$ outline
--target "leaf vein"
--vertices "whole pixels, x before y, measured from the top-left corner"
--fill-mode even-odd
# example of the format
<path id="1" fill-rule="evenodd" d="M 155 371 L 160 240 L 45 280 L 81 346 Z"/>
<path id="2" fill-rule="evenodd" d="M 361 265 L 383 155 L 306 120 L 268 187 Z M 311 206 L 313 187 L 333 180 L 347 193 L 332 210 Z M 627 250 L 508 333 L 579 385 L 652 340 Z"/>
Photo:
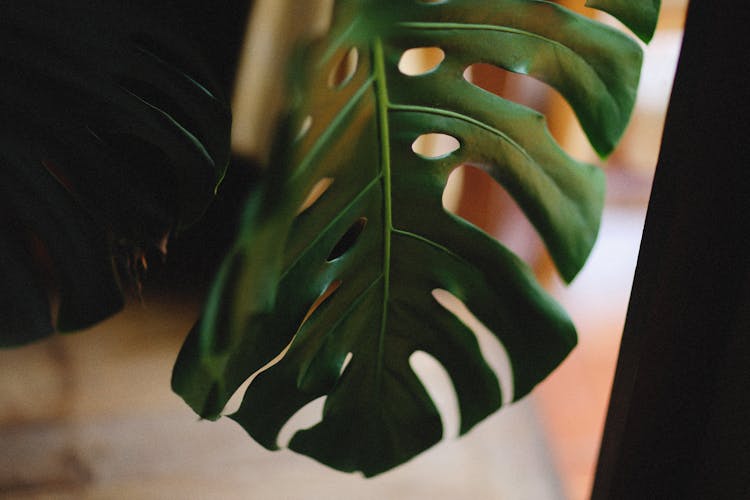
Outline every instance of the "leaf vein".
<path id="1" fill-rule="evenodd" d="M 295 169 L 291 177 L 290 182 L 294 182 L 302 173 L 306 172 L 307 168 L 317 157 L 319 153 L 326 145 L 333 136 L 339 124 L 344 120 L 347 115 L 362 98 L 373 84 L 374 78 L 370 76 L 345 104 L 342 108 L 340 112 L 332 119 L 330 123 L 311 147 L 304 154 L 304 158 Z"/>
<path id="2" fill-rule="evenodd" d="M 509 136 L 498 129 L 491 126 L 481 121 L 463 114 L 447 110 L 422 106 L 412 105 L 394 105 L 390 105 L 392 110 L 398 112 L 419 112 L 441 116 L 444 116 L 460 120 L 481 128 L 500 138 L 509 144 L 520 153 L 529 161 L 535 164 L 538 164 L 519 143 L 514 140 Z"/>
<path id="3" fill-rule="evenodd" d="M 386 77 L 385 58 L 381 39 L 376 39 L 373 48 L 374 71 L 375 77 L 377 120 L 381 141 L 381 153 L 383 193 L 384 227 L 384 233 L 383 250 L 384 254 L 383 285 L 384 290 L 377 358 L 376 379 L 377 383 L 376 394 L 380 395 L 382 389 L 384 348 L 387 322 L 390 280 L 391 236 L 392 229 L 391 182 L 390 172 L 391 168 L 389 118 L 389 101 Z"/>
<path id="4" fill-rule="evenodd" d="M 325 337 L 329 337 L 346 320 L 350 314 L 364 299 L 371 289 L 383 279 L 383 274 L 381 273 L 369 284 L 360 292 L 355 296 L 345 310 L 340 313 L 338 318 L 325 333 Z M 298 387 L 302 385 L 301 383 L 306 378 L 312 364 L 310 361 L 301 372 L 298 379 Z M 324 346 L 322 342 L 315 350 L 315 354 L 308 357 L 312 360 L 317 357 Z"/>
<path id="5" fill-rule="evenodd" d="M 436 31 L 443 30 L 488 31 L 503 32 L 525 37 L 537 39 L 552 46 L 556 50 L 560 50 L 571 53 L 576 58 L 582 61 L 596 76 L 602 86 L 605 90 L 609 87 L 600 73 L 597 68 L 571 48 L 553 39 L 528 31 L 506 26 L 479 24 L 451 23 L 419 22 L 403 22 L 399 25 L 405 28 L 411 28 L 421 30 L 432 30 Z M 623 111 L 616 99 L 611 99 L 614 104 L 620 113 Z"/>
<path id="6" fill-rule="evenodd" d="M 355 204 L 361 199 L 379 182 L 382 175 L 378 175 L 349 202 L 342 208 L 336 216 L 331 219 L 329 223 L 325 226 L 309 244 L 302 249 L 294 260 L 290 264 L 286 266 L 279 280 L 283 280 L 286 276 L 296 265 L 306 253 L 314 247 L 316 243 L 322 239 L 328 232 L 348 211 Z"/>

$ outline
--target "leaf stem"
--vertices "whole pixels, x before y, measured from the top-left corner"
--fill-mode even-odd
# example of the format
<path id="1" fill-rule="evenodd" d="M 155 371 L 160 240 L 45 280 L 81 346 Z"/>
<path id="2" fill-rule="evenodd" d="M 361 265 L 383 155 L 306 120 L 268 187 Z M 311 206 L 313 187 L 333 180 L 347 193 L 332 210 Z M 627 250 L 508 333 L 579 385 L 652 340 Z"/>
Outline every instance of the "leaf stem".
<path id="1" fill-rule="evenodd" d="M 379 135 L 380 135 L 383 196 L 383 295 L 380 330 L 378 347 L 376 378 L 379 393 L 381 389 L 384 352 L 384 344 L 387 321 L 390 284 L 390 270 L 392 225 L 391 172 L 390 137 L 388 116 L 389 98 L 388 94 L 382 41 L 378 38 L 374 41 L 373 50 L 373 65 L 375 77 L 376 107 Z"/>

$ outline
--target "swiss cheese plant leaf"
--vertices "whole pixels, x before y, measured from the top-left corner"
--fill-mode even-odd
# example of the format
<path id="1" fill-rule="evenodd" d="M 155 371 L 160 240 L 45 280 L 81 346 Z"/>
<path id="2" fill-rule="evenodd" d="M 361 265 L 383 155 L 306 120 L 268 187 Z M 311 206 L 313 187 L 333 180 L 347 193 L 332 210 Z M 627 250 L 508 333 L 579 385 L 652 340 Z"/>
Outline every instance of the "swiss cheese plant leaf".
<path id="1" fill-rule="evenodd" d="M 587 6 L 605 11 L 611 14 L 620 20 L 629 28 L 641 39 L 645 42 L 650 41 L 653 36 L 656 26 L 661 3 L 661 0 L 588 0 L 586 3 Z"/>
<path id="2" fill-rule="evenodd" d="M 255 372 L 239 410 L 231 416 L 265 447 L 276 450 L 280 428 L 301 408 L 319 397 L 326 397 L 322 421 L 295 434 L 288 446 L 335 468 L 374 475 L 402 463 L 437 442 L 442 434 L 440 415 L 409 362 L 415 352 L 425 352 L 441 363 L 452 379 L 460 410 L 460 432 L 465 433 L 502 404 L 498 380 L 484 359 L 474 333 L 435 297 L 448 294 L 461 301 L 503 343 L 513 367 L 513 400 L 520 399 L 561 362 L 577 341 L 570 319 L 538 285 L 526 264 L 490 236 L 444 209 L 441 200 L 450 172 L 464 163 L 483 169 L 507 189 L 539 232 L 564 278 L 570 281 L 584 263 L 597 234 L 603 197 L 603 174 L 595 167 L 572 160 L 551 138 L 541 114 L 477 88 L 463 77 L 466 68 L 481 61 L 545 81 L 567 98 L 599 153 L 608 154 L 625 127 L 635 96 L 641 60 L 640 47 L 626 35 L 548 2 L 520 0 L 447 0 L 436 2 L 409 0 L 341 0 L 335 3 L 333 25 L 328 35 L 299 56 L 291 95 L 296 103 L 279 136 L 278 151 L 263 190 L 250 200 L 236 244 L 220 272 L 202 319 L 189 336 L 174 368 L 173 387 L 204 418 L 217 418 L 231 395 Z M 399 61 L 408 49 L 435 46 L 444 52 L 444 61 L 426 74 L 410 76 L 399 71 Z M 420 156 L 411 147 L 420 136 L 433 133 L 451 136 L 459 142 L 457 150 L 439 157 Z M 328 186 L 315 202 L 307 195 Z"/>
<path id="3" fill-rule="evenodd" d="M 0 347 L 23 343 L 54 332 L 43 271 L 47 261 L 60 292 L 56 329 L 66 331 L 87 327 L 120 309 L 122 300 L 116 268 L 116 256 L 125 252 L 124 260 L 138 258 L 137 251 L 160 243 L 170 231 L 196 219 L 206 207 L 224 170 L 228 154 L 229 113 L 209 69 L 175 20 L 179 16 L 168 9 L 168 2 L 59 2 L 32 0 L 7 4 L 0 8 L 0 196 L 0 271 L 4 280 L 0 289 Z"/>

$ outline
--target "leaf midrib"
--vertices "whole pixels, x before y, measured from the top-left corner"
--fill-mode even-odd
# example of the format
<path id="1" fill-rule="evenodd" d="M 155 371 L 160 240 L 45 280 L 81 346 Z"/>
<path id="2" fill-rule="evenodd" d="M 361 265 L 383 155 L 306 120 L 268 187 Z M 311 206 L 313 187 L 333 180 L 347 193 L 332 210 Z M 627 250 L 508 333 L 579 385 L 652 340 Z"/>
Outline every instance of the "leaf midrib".
<path id="1" fill-rule="evenodd" d="M 380 326 L 377 343 L 375 378 L 376 382 L 375 393 L 379 394 L 382 389 L 383 379 L 385 343 L 390 291 L 391 246 L 393 232 L 419 240 L 465 262 L 465 259 L 436 242 L 411 232 L 398 229 L 393 226 L 391 171 L 392 165 L 389 124 L 391 112 L 421 112 L 455 118 L 486 130 L 510 145 L 532 163 L 536 163 L 522 146 L 502 131 L 485 123 L 460 113 L 442 109 L 423 106 L 395 104 L 390 102 L 388 91 L 383 42 L 379 38 L 374 40 L 371 49 L 373 64 L 372 69 L 373 73 L 354 94 L 342 111 L 336 115 L 332 123 L 311 148 L 302 163 L 298 168 L 297 173 L 303 172 L 307 166 L 328 141 L 337 123 L 344 119 L 348 112 L 363 96 L 372 85 L 375 93 L 375 111 L 381 153 L 379 174 L 368 183 L 360 192 L 318 235 L 297 257 L 285 270 L 282 275 L 282 280 L 299 260 L 343 215 L 352 206 L 379 183 L 382 187 L 383 197 L 383 270 L 367 287 L 368 291 L 380 281 L 383 287 L 383 293 Z M 547 177 L 547 172 L 541 169 Z"/>
<path id="2" fill-rule="evenodd" d="M 372 54 L 373 60 L 374 83 L 376 92 L 376 113 L 381 149 L 381 176 L 383 188 L 383 232 L 384 236 L 383 247 L 384 258 L 383 281 L 383 295 L 375 377 L 376 383 L 375 393 L 379 396 L 382 389 L 384 348 L 388 311 L 390 284 L 391 237 L 393 229 L 391 190 L 391 164 L 389 118 L 389 102 L 382 40 L 378 38 L 374 41 Z"/>
<path id="3" fill-rule="evenodd" d="M 422 112 L 455 118 L 479 127 L 505 141 L 532 163 L 536 163 L 522 146 L 501 131 L 485 123 L 462 114 L 440 109 L 421 106 L 392 104 L 388 97 L 382 40 L 378 38 L 373 43 L 373 76 L 367 79 L 344 106 L 310 149 L 292 176 L 293 180 L 304 171 L 328 142 L 336 128 L 336 124 L 340 123 L 351 109 L 356 105 L 371 86 L 375 86 L 378 127 L 381 137 L 381 152 L 384 164 L 381 173 L 370 182 L 355 199 L 342 210 L 342 214 L 367 192 L 379 181 L 383 183 L 384 197 L 384 240 L 385 271 L 390 269 L 390 247 L 391 233 L 394 229 L 392 225 L 390 172 L 391 164 L 388 128 L 388 111 Z M 447 29 L 501 31 L 536 38 L 571 52 L 577 56 L 576 52 L 561 43 L 535 33 L 504 26 L 468 23 L 408 22 L 402 22 L 398 25 L 405 28 L 436 30 Z M 333 219 L 305 249 L 289 264 L 281 275 L 282 280 L 299 260 L 342 215 Z M 386 313 L 384 308 L 380 347 L 384 336 Z M 386 283 L 384 304 L 387 304 L 389 278 Z M 595 68 L 587 64 L 597 76 L 602 80 Z M 542 169 L 545 175 L 550 175 Z"/>

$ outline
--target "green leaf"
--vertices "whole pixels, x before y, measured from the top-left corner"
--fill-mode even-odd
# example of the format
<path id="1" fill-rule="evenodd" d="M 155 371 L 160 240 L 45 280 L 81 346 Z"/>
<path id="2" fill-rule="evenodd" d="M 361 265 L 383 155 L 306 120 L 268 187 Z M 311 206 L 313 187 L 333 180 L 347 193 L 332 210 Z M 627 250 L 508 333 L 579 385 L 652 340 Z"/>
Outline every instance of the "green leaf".
<path id="1" fill-rule="evenodd" d="M 167 234 L 195 220 L 205 210 L 228 159 L 229 111 L 208 69 L 169 9 L 138 2 L 57 2 L 31 0 L 3 7 L 0 16 L 0 115 L 0 201 L 3 242 L 0 246 L 0 268 L 5 279 L 0 296 L 0 347 L 24 343 L 54 332 L 40 262 L 51 260 L 59 290 L 58 331 L 83 329 L 121 309 L 122 301 L 115 256 L 125 251 L 125 261 L 135 258 L 140 251 L 163 241 Z"/>
<path id="2" fill-rule="evenodd" d="M 319 397 L 326 397 L 323 421 L 294 435 L 289 447 L 341 470 L 375 475 L 404 462 L 437 442 L 442 434 L 440 415 L 409 363 L 413 353 L 422 351 L 436 358 L 449 373 L 457 393 L 463 434 L 498 408 L 502 400 L 496 376 L 488 366 L 471 329 L 435 299 L 439 289 L 459 299 L 504 345 L 513 367 L 513 400 L 523 397 L 564 359 L 577 340 L 572 322 L 536 282 L 528 267 L 493 238 L 442 208 L 442 196 L 450 172 L 464 163 L 482 168 L 507 189 L 536 227 L 565 279 L 572 279 L 585 261 L 597 233 L 603 198 L 603 175 L 598 169 L 571 159 L 553 142 L 541 114 L 477 88 L 462 77 L 466 67 L 484 61 L 540 79 L 555 88 L 569 100 L 598 151 L 608 153 L 622 132 L 633 105 L 641 58 L 637 44 L 622 34 L 550 3 L 520 0 L 451 0 L 440 2 L 393 0 L 336 1 L 333 25 L 328 35 L 299 56 L 291 94 L 296 101 L 291 120 L 282 127 L 272 170 L 262 190 L 251 198 L 237 242 L 221 269 L 201 321 L 190 334 L 173 370 L 173 387 L 203 418 L 217 418 L 231 395 L 249 377 L 265 367 L 250 383 L 239 411 L 232 415 L 262 446 L 276 450 L 279 430 L 299 409 Z M 446 53 L 441 65 L 426 74 L 408 77 L 397 68 L 403 52 L 416 47 L 438 47 Z M 433 132 L 457 138 L 460 148 L 439 158 L 424 158 L 411 150 L 416 138 Z M 330 186 L 310 207 L 300 210 L 309 192 L 324 179 L 332 179 Z M 350 75 L 344 62 L 357 54 L 357 65 Z M 281 361 L 265 366 L 282 352 Z"/>
<path id="3" fill-rule="evenodd" d="M 586 4 L 587 6 L 608 12 L 617 18 L 629 28 L 641 39 L 645 42 L 649 42 L 653 36 L 656 26 L 661 3 L 661 0 L 588 0 Z"/>

